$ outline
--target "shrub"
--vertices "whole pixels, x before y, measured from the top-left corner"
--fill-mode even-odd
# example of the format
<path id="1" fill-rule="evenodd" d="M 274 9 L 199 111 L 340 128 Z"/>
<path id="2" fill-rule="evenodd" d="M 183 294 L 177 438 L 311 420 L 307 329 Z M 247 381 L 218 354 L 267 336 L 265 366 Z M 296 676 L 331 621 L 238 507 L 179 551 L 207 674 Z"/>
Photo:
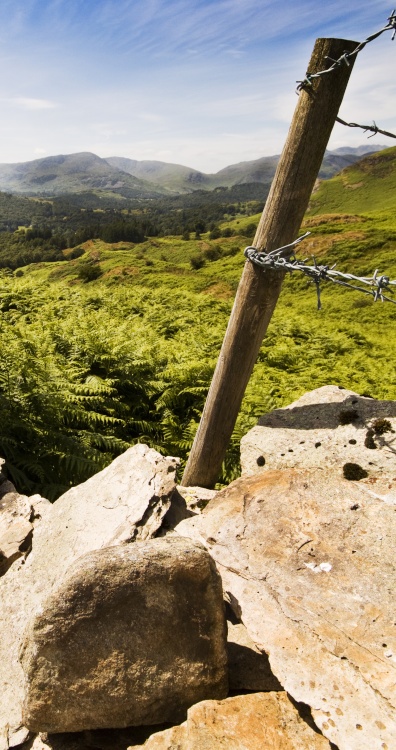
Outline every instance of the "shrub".
<path id="1" fill-rule="evenodd" d="M 203 256 L 198 254 L 193 256 L 192 256 L 190 260 L 191 267 L 195 270 L 197 270 L 203 267 L 205 263 L 205 260 Z"/>
<path id="2" fill-rule="evenodd" d="M 203 254 L 205 258 L 211 261 L 213 261 L 217 260 L 221 257 L 222 253 L 222 249 L 221 248 L 217 246 L 212 246 L 214 247 L 207 248 L 204 252 Z"/>
<path id="3" fill-rule="evenodd" d="M 253 238 L 255 234 L 257 228 L 257 224 L 253 223 L 249 223 L 245 228 L 243 231 L 243 235 L 249 238 L 251 237 Z"/>
<path id="4" fill-rule="evenodd" d="M 85 283 L 92 281 L 98 278 L 102 275 L 102 270 L 100 265 L 95 265 L 91 263 L 84 263 L 79 267 L 78 274 L 78 278 Z"/>
<path id="5" fill-rule="evenodd" d="M 80 247 L 76 247 L 71 250 L 67 255 L 68 260 L 76 259 L 80 257 L 85 253 L 84 249 Z"/>
<path id="6" fill-rule="evenodd" d="M 225 238 L 229 238 L 233 236 L 233 230 L 229 227 L 227 227 L 221 231 L 221 236 Z"/>
<path id="7" fill-rule="evenodd" d="M 233 245 L 223 250 L 223 255 L 226 256 L 234 256 L 241 252 L 241 248 L 237 245 Z"/>

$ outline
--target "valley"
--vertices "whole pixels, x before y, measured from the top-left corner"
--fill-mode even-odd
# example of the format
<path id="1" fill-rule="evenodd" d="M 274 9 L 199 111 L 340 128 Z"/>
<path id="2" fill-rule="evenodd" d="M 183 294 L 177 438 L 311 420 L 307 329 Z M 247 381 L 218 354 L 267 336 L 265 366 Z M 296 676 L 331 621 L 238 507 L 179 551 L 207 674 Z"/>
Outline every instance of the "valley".
<path id="1" fill-rule="evenodd" d="M 54 214 L 55 199 L 34 201 L 48 215 L 39 220 L 45 228 L 51 205 L 51 237 L 30 237 L 31 252 L 37 252 L 37 262 L 21 258 L 11 266 L 23 230 L 1 233 L 1 274 L 0 454 L 6 458 L 9 474 L 22 492 L 38 491 L 51 499 L 101 469 L 132 443 L 145 442 L 167 455 L 179 455 L 184 463 L 195 433 L 245 259 L 242 249 L 252 242 L 261 207 L 256 200 L 204 202 L 201 193 L 175 197 L 172 210 L 160 204 L 130 207 L 123 217 L 124 229 L 135 221 L 142 234 L 135 241 L 114 237 L 84 236 L 86 207 L 76 200 L 69 229 L 72 241 L 55 249 L 58 257 L 45 259 L 45 243 L 63 232 L 64 213 Z M 323 310 L 317 312 L 315 286 L 294 274 L 285 280 L 281 297 L 253 373 L 223 469 L 221 482 L 227 482 L 239 474 L 239 441 L 262 413 L 290 402 L 309 390 L 330 382 L 377 398 L 395 398 L 393 329 L 396 312 L 394 304 L 373 303 L 372 298 L 327 284 L 322 285 Z M 371 275 L 376 268 L 396 279 L 396 223 L 395 216 L 396 148 L 368 157 L 327 181 L 322 182 L 313 197 L 300 232 L 311 231 L 299 254 L 359 275 Z M 31 203 L 25 197 L 1 195 L 2 220 L 6 221 L 6 203 L 15 205 L 16 222 Z M 102 231 L 121 219 L 109 202 L 104 212 L 112 221 L 100 223 Z M 143 231 L 162 216 L 164 224 L 158 234 Z M 82 231 L 78 242 L 72 232 Z"/>

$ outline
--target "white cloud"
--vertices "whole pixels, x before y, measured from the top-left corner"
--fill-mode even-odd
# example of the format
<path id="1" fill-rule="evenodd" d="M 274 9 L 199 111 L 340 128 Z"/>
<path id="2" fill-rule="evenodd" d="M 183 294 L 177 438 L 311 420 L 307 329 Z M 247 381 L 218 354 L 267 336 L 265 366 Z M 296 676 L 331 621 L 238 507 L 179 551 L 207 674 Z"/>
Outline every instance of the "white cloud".
<path id="1" fill-rule="evenodd" d="M 10 103 L 16 106 L 20 107 L 24 109 L 33 111 L 51 109 L 58 107 L 56 104 L 48 100 L 44 99 L 33 98 L 23 97 L 16 97 L 9 100 Z"/>

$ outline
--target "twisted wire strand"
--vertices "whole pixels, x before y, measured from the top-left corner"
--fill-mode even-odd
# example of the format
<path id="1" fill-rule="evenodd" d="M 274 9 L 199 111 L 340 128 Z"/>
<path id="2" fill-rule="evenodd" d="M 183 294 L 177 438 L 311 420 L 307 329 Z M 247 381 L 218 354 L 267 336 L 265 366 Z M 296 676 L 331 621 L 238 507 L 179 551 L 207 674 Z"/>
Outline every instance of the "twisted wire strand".
<path id="1" fill-rule="evenodd" d="M 369 43 L 376 39 L 385 32 L 389 30 L 393 30 L 392 41 L 396 38 L 396 9 L 394 9 L 388 18 L 387 23 L 383 28 L 367 37 L 367 39 L 359 43 L 355 49 L 351 53 L 345 52 L 336 60 L 328 57 L 327 59 L 332 63 L 328 68 L 311 74 L 307 72 L 305 77 L 302 81 L 297 81 L 298 86 L 296 90 L 298 94 L 302 90 L 310 89 L 314 80 L 327 74 L 332 72 L 343 64 L 350 65 L 349 60 L 356 55 Z"/>
<path id="2" fill-rule="evenodd" d="M 364 132 L 370 132 L 373 134 L 368 136 L 369 139 L 377 134 L 381 134 L 388 137 L 396 138 L 396 135 L 387 131 L 380 129 L 374 121 L 372 126 L 368 125 L 362 125 L 355 123 L 349 123 L 345 121 L 338 116 L 335 120 L 339 123 L 345 126 L 353 128 L 359 128 L 364 130 Z"/>
<path id="3" fill-rule="evenodd" d="M 386 275 L 380 275 L 377 268 L 371 277 L 361 277 L 354 274 L 335 270 L 336 263 L 330 267 L 326 265 L 318 265 L 314 256 L 312 265 L 307 265 L 308 258 L 301 260 L 295 257 L 294 248 L 312 233 L 308 232 L 291 243 L 268 253 L 259 250 L 251 246 L 247 247 L 244 252 L 245 257 L 256 265 L 264 269 L 270 268 L 290 272 L 299 271 L 309 278 L 316 288 L 318 310 L 321 310 L 321 282 L 328 281 L 374 297 L 374 301 L 389 302 L 396 304 L 396 300 L 385 295 L 384 291 L 393 295 L 392 287 L 396 285 L 396 280 L 392 280 Z M 283 254 L 290 250 L 288 256 Z"/>

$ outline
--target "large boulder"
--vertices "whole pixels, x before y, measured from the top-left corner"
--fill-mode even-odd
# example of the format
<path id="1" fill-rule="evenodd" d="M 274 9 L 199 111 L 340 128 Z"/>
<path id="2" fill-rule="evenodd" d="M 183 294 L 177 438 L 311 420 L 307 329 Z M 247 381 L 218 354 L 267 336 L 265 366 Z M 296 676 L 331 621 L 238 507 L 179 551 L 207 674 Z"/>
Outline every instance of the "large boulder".
<path id="1" fill-rule="evenodd" d="M 396 513 L 395 508 L 372 496 L 357 483 L 338 478 L 333 471 L 288 469 L 281 471 L 269 471 L 235 482 L 216 496 L 199 516 L 182 521 L 177 527 L 178 533 L 204 543 L 216 562 L 230 603 L 258 647 L 268 653 L 272 671 L 293 699 L 310 705 L 316 724 L 324 734 L 342 750 L 368 750 L 393 747 L 396 734 L 396 638 L 394 613 Z"/>
<path id="2" fill-rule="evenodd" d="M 228 691 L 226 644 L 226 627 L 221 580 L 211 557 L 203 547 L 176 536 L 99 550 L 79 558 L 61 584 L 44 602 L 30 623 L 21 653 L 26 683 L 26 693 L 23 717 L 25 726 L 36 732 L 76 732 L 87 729 L 124 727 L 184 720 L 188 706 L 206 698 L 224 698 Z"/>
<path id="3" fill-rule="evenodd" d="M 261 417 L 257 425 L 241 439 L 241 458 L 242 476 L 246 477 L 261 471 L 296 467 L 301 468 L 320 468 L 332 467 L 339 476 L 358 480 L 371 492 L 392 504 L 396 504 L 396 461 L 395 442 L 396 420 L 396 401 L 382 401 L 360 395 L 337 386 L 324 386 L 306 394 L 285 408 L 275 410 Z"/>
<path id="4" fill-rule="evenodd" d="M 17 560 L 0 580 L 0 625 L 2 636 L 0 640 L 0 750 L 23 742 L 29 734 L 22 720 L 22 705 L 24 698 L 24 685 L 23 674 L 18 655 L 22 634 L 28 622 L 45 599 L 60 585 L 70 566 L 81 556 L 91 551 L 139 540 L 149 539 L 155 535 L 170 505 L 175 486 L 176 458 L 166 458 L 144 445 L 136 445 L 117 458 L 111 465 L 81 485 L 70 490 L 55 502 L 34 533 L 33 549 L 26 559 Z"/>
<path id="5" fill-rule="evenodd" d="M 144 745 L 130 747 L 129 750 L 170 750 L 330 750 L 330 744 L 323 736 L 317 733 L 306 723 L 285 693 L 272 692 L 268 693 L 257 693 L 232 697 L 222 701 L 207 700 L 193 706 L 188 712 L 187 721 L 181 725 L 152 735 Z"/>

